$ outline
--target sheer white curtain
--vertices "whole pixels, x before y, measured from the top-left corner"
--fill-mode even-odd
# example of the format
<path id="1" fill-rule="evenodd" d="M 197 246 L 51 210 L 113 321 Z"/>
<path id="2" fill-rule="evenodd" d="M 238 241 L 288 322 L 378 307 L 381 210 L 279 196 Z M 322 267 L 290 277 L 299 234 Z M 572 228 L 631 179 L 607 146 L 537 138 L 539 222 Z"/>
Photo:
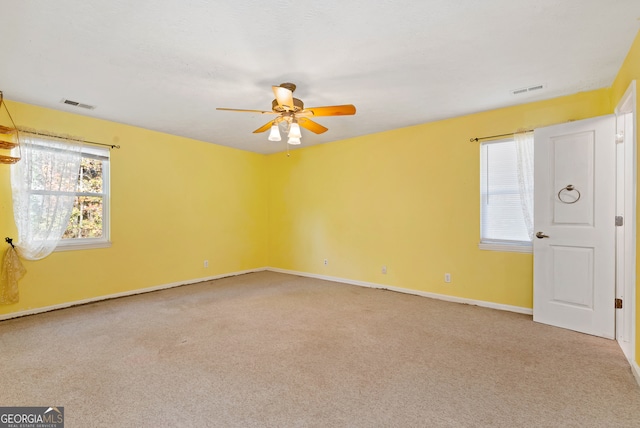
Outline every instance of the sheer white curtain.
<path id="1" fill-rule="evenodd" d="M 529 132 L 517 132 L 514 136 L 516 147 L 518 181 L 520 198 L 523 215 L 529 239 L 533 240 L 534 220 L 533 214 L 534 194 L 534 142 L 533 133 Z"/>
<path id="2" fill-rule="evenodd" d="M 19 256 L 28 260 L 38 260 L 47 256 L 53 251 L 65 232 L 74 205 L 75 193 L 78 187 L 78 178 L 81 159 L 81 145 L 71 143 L 63 139 L 48 138 L 44 139 L 26 132 L 20 132 L 20 142 L 22 159 L 11 167 L 11 179 L 14 216 L 18 231 L 18 239 L 15 243 Z"/>

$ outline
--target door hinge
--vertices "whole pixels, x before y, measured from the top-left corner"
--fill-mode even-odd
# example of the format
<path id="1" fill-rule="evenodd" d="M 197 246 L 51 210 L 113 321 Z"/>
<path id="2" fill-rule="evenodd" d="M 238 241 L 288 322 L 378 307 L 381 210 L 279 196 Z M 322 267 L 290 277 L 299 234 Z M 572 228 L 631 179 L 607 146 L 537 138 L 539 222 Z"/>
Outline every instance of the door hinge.
<path id="1" fill-rule="evenodd" d="M 623 220 L 623 216 L 616 216 L 615 219 L 615 225 L 618 226 L 623 226 L 624 221 Z"/>
<path id="2" fill-rule="evenodd" d="M 616 298 L 615 301 L 615 308 L 618 309 L 622 309 L 623 307 L 623 300 L 619 298 Z"/>
<path id="3" fill-rule="evenodd" d="M 616 143 L 623 143 L 624 141 L 624 132 L 622 131 L 620 131 L 616 133 L 615 139 Z"/>

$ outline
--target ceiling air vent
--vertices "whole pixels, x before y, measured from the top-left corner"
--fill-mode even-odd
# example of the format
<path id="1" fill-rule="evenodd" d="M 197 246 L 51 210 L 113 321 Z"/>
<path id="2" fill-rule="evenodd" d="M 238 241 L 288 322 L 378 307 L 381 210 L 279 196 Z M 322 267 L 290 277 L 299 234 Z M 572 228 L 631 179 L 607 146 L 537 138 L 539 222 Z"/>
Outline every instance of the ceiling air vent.
<path id="1" fill-rule="evenodd" d="M 525 88 L 521 88 L 514 90 L 511 91 L 512 95 L 518 95 L 536 91 L 544 88 L 544 85 L 536 85 L 534 86 L 527 87 Z"/>
<path id="2" fill-rule="evenodd" d="M 81 108 L 92 110 L 96 108 L 95 106 L 90 105 L 71 100 L 67 99 L 63 99 L 61 102 L 64 104 Z"/>

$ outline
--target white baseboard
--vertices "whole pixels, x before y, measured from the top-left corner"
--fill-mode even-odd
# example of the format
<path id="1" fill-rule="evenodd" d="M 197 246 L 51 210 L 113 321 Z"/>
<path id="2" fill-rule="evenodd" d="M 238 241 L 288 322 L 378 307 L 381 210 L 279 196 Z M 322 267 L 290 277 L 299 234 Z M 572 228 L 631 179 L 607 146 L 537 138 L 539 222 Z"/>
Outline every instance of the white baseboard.
<path id="1" fill-rule="evenodd" d="M 270 271 L 337 282 L 364 287 L 382 289 L 452 302 L 472 305 L 494 309 L 532 315 L 532 309 L 528 308 L 494 303 L 490 302 L 457 297 L 397 287 L 374 283 L 316 274 L 269 267 L 259 268 L 222 274 L 177 282 L 101 296 L 70 302 L 0 315 L 0 321 L 30 315 L 106 300 L 157 291 L 207 281 L 261 271 Z M 640 366 L 634 361 L 629 361 L 633 375 L 640 386 Z"/>
<path id="2" fill-rule="evenodd" d="M 629 361 L 631 368 L 631 370 L 639 386 L 640 386 L 640 367 L 637 362 L 631 360 Z"/>
<path id="3" fill-rule="evenodd" d="M 371 288 L 382 289 L 458 303 L 467 304 L 531 315 L 533 310 L 526 308 L 499 304 L 490 302 L 474 300 L 439 294 L 367 282 L 296 271 L 267 267 L 253 269 L 182 281 L 101 296 L 32 309 L 0 315 L 0 321 L 30 315 L 106 300 L 151 292 L 212 280 L 255 272 L 270 271 L 326 280 Z"/>
<path id="4" fill-rule="evenodd" d="M 90 303 L 151 292 L 207 281 L 256 272 L 264 271 L 268 268 L 259 268 L 229 273 L 177 282 L 140 289 L 133 290 L 107 295 L 94 297 L 86 299 L 63 303 L 59 304 L 0 315 L 0 321 L 30 315 L 47 312 Z"/>
<path id="5" fill-rule="evenodd" d="M 452 296 L 409 289 L 368 282 L 328 276 L 269 267 L 265 270 L 276 272 L 301 276 L 314 278 L 372 288 L 382 289 L 425 297 L 452 302 L 472 305 L 494 309 L 530 315 L 534 314 L 532 309 L 528 308 L 501 304 Z"/>
<path id="6" fill-rule="evenodd" d="M 301 276 L 349 284 L 359 286 L 382 289 L 425 297 L 452 302 L 472 305 L 494 309 L 507 311 L 529 315 L 533 315 L 533 310 L 529 308 L 500 304 L 484 301 L 463 298 L 403 288 L 355 280 L 351 280 L 342 278 L 289 270 L 269 267 L 265 270 L 276 272 Z M 629 360 L 632 373 L 640 386 L 640 367 L 636 361 Z"/>

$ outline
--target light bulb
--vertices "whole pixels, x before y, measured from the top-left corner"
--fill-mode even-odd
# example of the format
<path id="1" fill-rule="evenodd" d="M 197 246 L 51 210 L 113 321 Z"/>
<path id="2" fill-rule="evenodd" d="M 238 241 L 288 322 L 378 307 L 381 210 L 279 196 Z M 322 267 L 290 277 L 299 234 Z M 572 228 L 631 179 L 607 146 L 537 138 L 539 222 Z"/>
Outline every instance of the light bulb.
<path id="1" fill-rule="evenodd" d="M 270 133 L 268 139 L 270 141 L 281 141 L 281 138 L 278 125 L 274 123 L 271 128 Z"/>
<path id="2" fill-rule="evenodd" d="M 291 123 L 288 135 L 289 138 L 294 138 L 299 140 L 302 137 L 300 128 L 297 122 L 292 122 L 294 123 Z"/>
<path id="3" fill-rule="evenodd" d="M 300 138 L 290 137 L 288 140 L 288 144 L 293 145 L 297 145 L 301 144 Z"/>

